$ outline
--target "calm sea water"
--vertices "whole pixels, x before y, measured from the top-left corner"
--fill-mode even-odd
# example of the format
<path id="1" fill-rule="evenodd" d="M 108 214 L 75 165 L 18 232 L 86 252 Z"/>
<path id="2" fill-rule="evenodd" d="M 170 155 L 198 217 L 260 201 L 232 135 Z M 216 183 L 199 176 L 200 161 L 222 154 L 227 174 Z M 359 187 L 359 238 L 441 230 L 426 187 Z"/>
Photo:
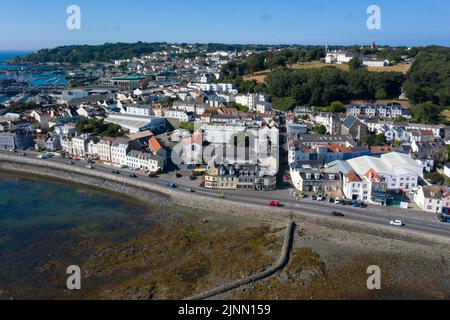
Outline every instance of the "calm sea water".
<path id="1" fill-rule="evenodd" d="M 127 241 L 138 233 L 154 224 L 152 217 L 152 208 L 136 204 L 109 194 L 80 186 L 46 181 L 41 179 L 13 175 L 0 172 L 0 298 L 21 293 L 25 296 L 32 296 L 32 291 L 39 290 L 53 291 L 49 280 L 38 272 L 39 267 L 53 260 L 65 261 L 69 264 L 81 264 L 91 253 L 81 245 L 86 242 L 90 243 Z M 72 249 L 80 244 L 80 252 Z M 60 273 L 65 271 L 58 268 L 54 271 Z"/>
<path id="2" fill-rule="evenodd" d="M 30 51 L 0 51 L 0 64 L 5 61 L 10 59 L 16 56 L 18 56 L 23 57 L 33 52 Z"/>

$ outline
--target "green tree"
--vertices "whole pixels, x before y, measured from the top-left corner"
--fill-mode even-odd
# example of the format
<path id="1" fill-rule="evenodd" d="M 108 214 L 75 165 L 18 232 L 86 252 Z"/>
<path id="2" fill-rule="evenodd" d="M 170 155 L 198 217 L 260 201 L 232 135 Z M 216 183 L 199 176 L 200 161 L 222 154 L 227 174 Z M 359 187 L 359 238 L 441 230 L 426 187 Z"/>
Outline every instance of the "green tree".
<path id="1" fill-rule="evenodd" d="M 342 102 L 338 101 L 335 101 L 331 103 L 330 108 L 331 106 L 330 111 L 334 113 L 344 113 L 346 112 L 346 108 L 344 104 Z"/>
<path id="2" fill-rule="evenodd" d="M 378 100 L 382 100 L 387 99 L 387 94 L 385 90 L 383 89 L 378 89 L 375 95 L 375 98 Z"/>
<path id="3" fill-rule="evenodd" d="M 327 133 L 327 128 L 325 126 L 321 125 L 313 127 L 312 131 L 315 133 L 324 135 L 325 134 Z"/>

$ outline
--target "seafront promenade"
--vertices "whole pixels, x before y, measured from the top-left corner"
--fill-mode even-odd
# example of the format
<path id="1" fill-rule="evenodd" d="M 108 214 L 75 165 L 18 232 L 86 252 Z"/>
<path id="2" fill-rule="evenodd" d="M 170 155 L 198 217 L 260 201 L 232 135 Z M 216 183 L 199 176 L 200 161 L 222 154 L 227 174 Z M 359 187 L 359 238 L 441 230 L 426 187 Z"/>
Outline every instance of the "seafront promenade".
<path id="1" fill-rule="evenodd" d="M 150 178 L 139 174 L 137 178 L 132 178 L 125 174 L 116 175 L 111 172 L 111 167 L 96 165 L 94 169 L 88 169 L 83 165 L 69 165 L 61 159 L 54 159 L 42 160 L 31 157 L 22 157 L 16 153 L 0 152 L 0 169 L 53 178 L 88 185 L 123 194 L 144 201 L 159 201 L 162 205 L 166 200 L 176 205 L 223 214 L 249 217 L 276 223 L 283 223 L 293 219 L 299 226 L 303 223 L 319 225 L 328 228 L 345 230 L 412 242 L 441 245 L 450 243 L 450 229 L 448 225 L 436 223 L 432 221 L 411 218 L 403 229 L 388 226 L 389 213 L 373 213 L 370 209 L 358 210 L 351 208 L 345 208 L 346 217 L 342 219 L 331 216 L 332 208 L 327 205 L 315 206 L 305 203 L 286 200 L 281 208 L 273 208 L 268 206 L 269 199 L 275 195 L 267 193 L 261 193 L 257 196 L 241 194 L 226 194 L 225 199 L 220 199 L 215 192 L 208 192 L 203 189 L 195 188 L 190 192 L 180 185 L 175 189 L 167 188 L 167 180 L 159 178 Z"/>

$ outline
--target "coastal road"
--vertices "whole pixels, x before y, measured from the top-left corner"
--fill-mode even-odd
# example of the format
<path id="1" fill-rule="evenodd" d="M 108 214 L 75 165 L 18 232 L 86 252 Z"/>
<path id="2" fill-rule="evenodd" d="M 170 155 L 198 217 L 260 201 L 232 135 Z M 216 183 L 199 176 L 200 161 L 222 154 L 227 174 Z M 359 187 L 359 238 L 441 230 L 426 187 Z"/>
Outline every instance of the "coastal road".
<path id="1" fill-rule="evenodd" d="M 262 191 L 224 191 L 210 190 L 200 187 L 194 185 L 192 181 L 174 178 L 174 174 L 163 174 L 156 178 L 151 178 L 141 172 L 135 172 L 128 169 L 119 169 L 114 167 L 95 163 L 97 164 L 93 164 L 94 169 L 102 172 L 111 174 L 113 169 L 120 171 L 123 176 L 128 178 L 129 174 L 133 173 L 137 175 L 137 179 L 159 186 L 165 187 L 169 181 L 176 184 L 178 191 L 188 193 L 187 189 L 191 188 L 193 192 L 205 198 L 217 198 L 219 193 L 225 194 L 225 200 L 235 202 L 237 206 L 241 203 L 268 206 L 269 202 L 276 200 L 281 202 L 283 208 L 291 211 L 300 217 L 302 212 L 312 214 L 319 216 L 331 216 L 332 211 L 339 211 L 344 213 L 346 217 L 334 219 L 345 219 L 363 223 L 370 223 L 384 227 L 393 229 L 398 228 L 434 235 L 444 236 L 450 238 L 450 224 L 442 223 L 438 220 L 436 216 L 428 213 L 411 210 L 405 210 L 397 208 L 370 206 L 366 208 L 355 208 L 348 206 L 337 205 L 326 202 L 313 201 L 308 199 L 298 200 L 290 196 L 290 190 Z M 405 227 L 394 227 L 389 225 L 389 221 L 399 219 L 405 223 Z M 45 161 L 57 162 L 69 166 L 67 159 L 53 158 Z M 86 161 L 73 161 L 73 166 L 86 167 Z M 27 151 L 28 157 L 36 157 L 38 153 Z"/>

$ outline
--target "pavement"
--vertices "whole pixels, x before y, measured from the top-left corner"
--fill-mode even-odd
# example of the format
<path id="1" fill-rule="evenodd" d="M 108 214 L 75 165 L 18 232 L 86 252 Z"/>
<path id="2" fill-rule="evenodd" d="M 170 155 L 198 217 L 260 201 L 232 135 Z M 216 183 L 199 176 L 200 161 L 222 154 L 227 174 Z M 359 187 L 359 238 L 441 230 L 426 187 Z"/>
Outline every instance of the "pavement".
<path id="1" fill-rule="evenodd" d="M 176 178 L 174 173 L 167 173 L 159 175 L 157 178 L 152 178 L 140 171 L 132 171 L 128 169 L 119 169 L 113 166 L 98 164 L 98 163 L 93 164 L 94 170 L 110 173 L 114 170 L 120 171 L 122 175 L 127 176 L 132 173 L 136 174 L 140 180 L 156 185 L 164 187 L 169 182 L 174 183 L 177 187 L 178 191 L 187 192 L 188 187 L 198 195 L 205 197 L 205 200 L 209 198 L 217 198 L 219 194 L 224 194 L 227 201 L 236 202 L 237 206 L 240 203 L 260 205 L 268 205 L 271 201 L 275 200 L 279 201 L 284 209 L 291 210 L 299 215 L 303 212 L 319 216 L 331 216 L 332 211 L 338 211 L 344 213 L 345 217 L 335 219 L 345 219 L 363 223 L 371 223 L 383 227 L 393 229 L 399 228 L 434 235 L 442 236 L 450 238 L 450 224 L 440 222 L 436 215 L 409 209 L 403 209 L 391 207 L 369 206 L 366 208 L 354 208 L 350 206 L 345 206 L 333 204 L 326 201 L 322 202 L 306 199 L 298 200 L 292 197 L 292 189 L 286 189 L 271 191 L 247 191 L 237 190 L 227 191 L 211 190 L 200 187 L 202 180 L 201 176 L 197 180 L 191 181 L 188 177 Z M 390 220 L 401 220 L 405 225 L 402 227 L 396 227 L 390 226 Z M 45 161 L 51 161 L 69 165 L 68 159 L 52 158 Z M 80 161 L 73 161 L 73 166 L 80 166 L 84 167 L 88 164 L 82 160 Z M 32 157 L 36 157 L 39 153 L 32 151 L 26 151 L 27 156 Z M 11 153 L 6 151 L 0 151 L 2 152 Z"/>

